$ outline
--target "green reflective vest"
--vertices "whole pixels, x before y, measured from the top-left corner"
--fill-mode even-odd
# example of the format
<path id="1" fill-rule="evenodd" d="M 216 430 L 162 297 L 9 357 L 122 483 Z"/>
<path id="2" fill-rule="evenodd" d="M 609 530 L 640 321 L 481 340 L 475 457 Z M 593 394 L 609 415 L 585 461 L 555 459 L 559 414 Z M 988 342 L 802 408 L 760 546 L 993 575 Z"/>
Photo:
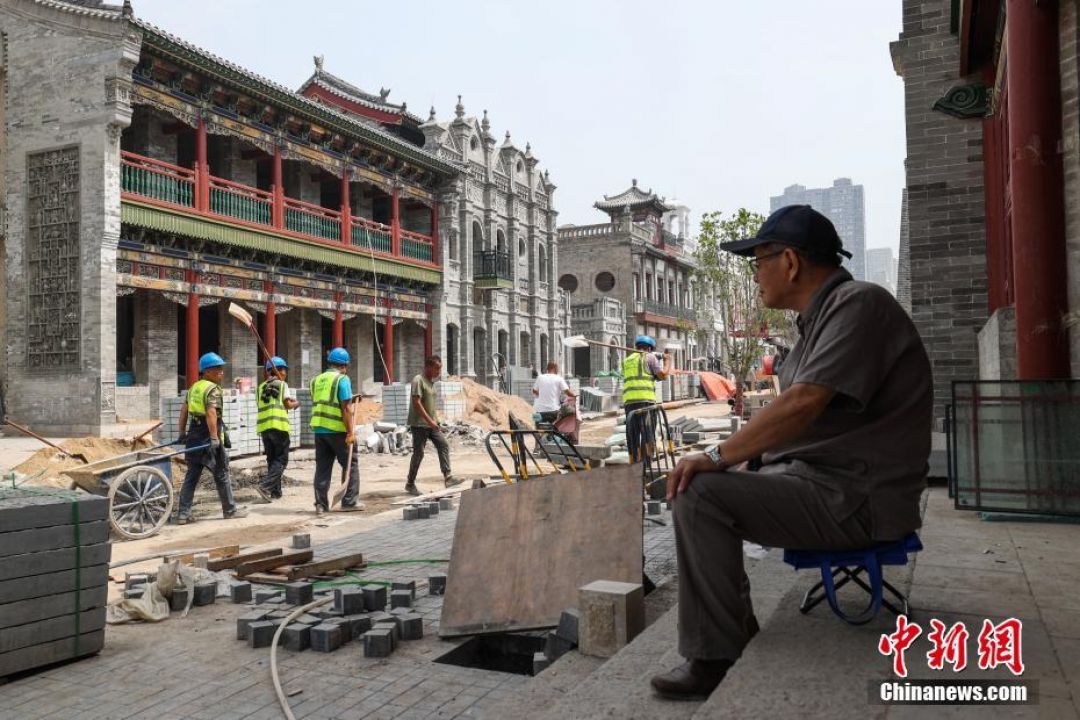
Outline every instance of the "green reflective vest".
<path id="1" fill-rule="evenodd" d="M 644 401 L 655 402 L 655 379 L 648 369 L 646 361 L 646 353 L 636 352 L 627 356 L 622 363 L 623 385 L 622 401 L 624 405 L 633 402 L 640 402 Z"/>
<path id="2" fill-rule="evenodd" d="M 310 424 L 311 429 L 320 428 L 334 432 L 346 433 L 347 429 L 343 419 L 338 394 L 339 385 L 343 375 L 335 370 L 329 370 L 319 375 L 313 379 L 310 385 L 313 406 Z"/>
<path id="3" fill-rule="evenodd" d="M 205 379 L 201 379 L 192 385 L 188 392 L 187 399 L 188 414 L 193 417 L 204 418 L 206 414 L 206 398 L 208 394 L 213 388 L 217 387 L 216 383 Z M 221 408 L 218 408 L 220 414 Z"/>
<path id="4" fill-rule="evenodd" d="M 264 399 L 264 391 L 269 381 L 265 381 L 258 386 L 256 395 L 257 405 L 257 433 L 261 434 L 268 430 L 278 430 L 286 433 L 290 432 L 291 428 L 284 402 L 286 387 L 285 382 L 280 382 L 277 396 Z"/>

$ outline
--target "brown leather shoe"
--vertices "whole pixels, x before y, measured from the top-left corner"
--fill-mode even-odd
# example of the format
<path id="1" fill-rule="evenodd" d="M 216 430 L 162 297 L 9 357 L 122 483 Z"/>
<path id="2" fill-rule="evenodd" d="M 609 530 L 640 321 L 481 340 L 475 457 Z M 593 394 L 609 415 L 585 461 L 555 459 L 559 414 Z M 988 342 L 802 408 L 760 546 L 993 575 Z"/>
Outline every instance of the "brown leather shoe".
<path id="1" fill-rule="evenodd" d="M 733 663 L 727 660 L 690 660 L 666 673 L 651 678 L 651 684 L 657 694 L 664 698 L 675 700 L 691 700 L 702 701 L 708 698 L 722 680 Z"/>

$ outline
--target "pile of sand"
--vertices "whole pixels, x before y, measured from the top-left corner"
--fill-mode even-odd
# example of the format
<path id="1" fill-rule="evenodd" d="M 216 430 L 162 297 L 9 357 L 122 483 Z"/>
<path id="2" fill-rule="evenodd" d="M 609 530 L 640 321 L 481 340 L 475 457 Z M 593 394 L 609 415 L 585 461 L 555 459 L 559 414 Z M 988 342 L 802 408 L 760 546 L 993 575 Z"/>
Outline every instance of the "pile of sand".
<path id="1" fill-rule="evenodd" d="M 357 424 L 365 424 L 381 420 L 383 411 L 383 407 L 382 403 L 364 397 L 356 400 L 353 405 L 354 421 Z"/>
<path id="2" fill-rule="evenodd" d="M 509 414 L 513 414 L 514 418 L 529 428 L 533 428 L 531 404 L 517 396 L 505 395 L 467 378 L 454 377 L 449 379 L 462 383 L 464 396 L 466 401 L 464 422 L 477 426 L 489 431 L 498 428 L 505 429 L 509 427 Z"/>
<path id="3" fill-rule="evenodd" d="M 83 466 L 81 461 L 65 455 L 50 447 L 45 447 L 34 454 L 21 464 L 12 469 L 17 473 L 32 477 L 28 484 L 65 488 L 70 485 L 70 479 L 59 477 L 64 471 Z M 84 454 L 90 463 L 133 452 L 130 439 L 112 439 L 88 437 L 67 440 L 59 444 L 65 451 Z M 148 439 L 139 440 L 135 449 L 150 447 L 152 442 Z"/>

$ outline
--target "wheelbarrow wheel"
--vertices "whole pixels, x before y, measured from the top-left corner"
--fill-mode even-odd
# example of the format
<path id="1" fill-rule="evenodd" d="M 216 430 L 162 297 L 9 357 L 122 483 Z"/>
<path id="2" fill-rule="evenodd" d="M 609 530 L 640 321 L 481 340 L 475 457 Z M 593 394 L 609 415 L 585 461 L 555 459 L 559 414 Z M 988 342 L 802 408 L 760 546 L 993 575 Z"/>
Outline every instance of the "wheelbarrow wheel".
<path id="1" fill-rule="evenodd" d="M 146 466 L 128 468 L 109 483 L 110 525 L 117 534 L 128 539 L 139 539 L 153 536 L 170 517 L 174 501 L 174 489 L 165 474 L 157 468 Z"/>

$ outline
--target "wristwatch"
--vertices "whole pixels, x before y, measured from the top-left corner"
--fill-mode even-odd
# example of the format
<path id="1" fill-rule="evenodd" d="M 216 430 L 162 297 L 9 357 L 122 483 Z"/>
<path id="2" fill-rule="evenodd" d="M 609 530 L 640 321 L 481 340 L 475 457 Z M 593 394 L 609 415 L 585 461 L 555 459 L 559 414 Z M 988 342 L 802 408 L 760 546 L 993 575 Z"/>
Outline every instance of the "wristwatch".
<path id="1" fill-rule="evenodd" d="M 705 451 L 705 455 L 721 470 L 727 469 L 728 464 L 724 461 L 719 444 L 717 444 Z"/>

